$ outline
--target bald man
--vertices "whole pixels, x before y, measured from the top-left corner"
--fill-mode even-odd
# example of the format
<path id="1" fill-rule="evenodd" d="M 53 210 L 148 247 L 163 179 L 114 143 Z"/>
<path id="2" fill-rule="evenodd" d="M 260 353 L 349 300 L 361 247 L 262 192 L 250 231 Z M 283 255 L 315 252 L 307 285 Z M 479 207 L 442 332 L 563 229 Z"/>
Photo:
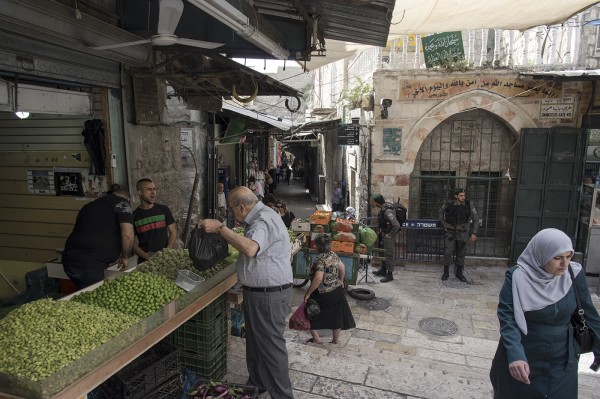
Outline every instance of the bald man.
<path id="1" fill-rule="evenodd" d="M 243 308 L 246 326 L 246 359 L 249 376 L 248 384 L 256 386 L 262 391 L 268 391 L 273 399 L 288 399 L 293 398 L 291 382 L 289 377 L 288 356 L 284 334 L 293 278 L 291 264 L 291 245 L 286 228 L 280 215 L 273 210 L 257 200 L 256 196 L 248 187 L 238 187 L 230 192 L 228 200 L 229 210 L 237 222 L 245 226 L 244 236 L 235 233 L 220 221 L 213 219 L 203 219 L 199 225 L 207 233 L 218 233 L 239 251 L 236 267 L 238 278 L 243 286 Z"/>

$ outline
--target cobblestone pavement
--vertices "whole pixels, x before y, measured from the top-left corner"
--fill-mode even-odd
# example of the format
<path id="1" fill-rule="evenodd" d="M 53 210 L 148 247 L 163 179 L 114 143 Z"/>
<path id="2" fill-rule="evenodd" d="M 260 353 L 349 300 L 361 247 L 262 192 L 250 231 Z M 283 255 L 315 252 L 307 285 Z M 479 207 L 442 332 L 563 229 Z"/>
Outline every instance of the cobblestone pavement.
<path id="1" fill-rule="evenodd" d="M 323 337 L 324 345 L 306 344 L 310 333 L 287 330 L 286 335 L 289 354 L 290 372 L 296 399 L 350 398 L 359 399 L 425 398 L 430 399 L 492 399 L 492 392 L 488 374 L 499 336 L 496 312 L 499 291 L 503 282 L 505 267 L 472 267 L 465 270 L 472 285 L 462 284 L 452 277 L 443 285 L 440 279 L 441 265 L 397 265 L 392 282 L 383 284 L 377 279 L 356 287 L 373 289 L 377 298 L 389 301 L 390 306 L 382 310 L 370 310 L 358 305 L 355 299 L 347 296 L 357 324 L 355 329 L 342 332 L 340 345 L 329 344 L 327 335 Z M 243 338 L 231 337 L 228 355 L 228 382 L 245 383 L 247 378 Z M 579 384 L 579 399 L 600 399 L 600 374 L 591 372 L 588 368 L 592 361 L 592 354 L 585 354 L 580 361 Z M 290 316 L 301 301 L 305 287 L 294 290 L 291 303 Z M 594 301 L 600 309 L 600 299 L 594 294 Z M 590 278 L 590 284 L 597 284 L 597 278 Z M 265 392 L 260 398 L 271 398 Z"/>

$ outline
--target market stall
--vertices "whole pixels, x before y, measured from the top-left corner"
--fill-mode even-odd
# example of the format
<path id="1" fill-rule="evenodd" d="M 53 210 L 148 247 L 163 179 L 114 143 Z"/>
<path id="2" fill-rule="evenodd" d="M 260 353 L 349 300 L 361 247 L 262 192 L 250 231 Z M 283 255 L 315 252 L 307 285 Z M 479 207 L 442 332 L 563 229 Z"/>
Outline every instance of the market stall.
<path id="1" fill-rule="evenodd" d="M 292 229 L 297 232 L 302 232 L 307 238 L 299 250 L 294 254 L 292 263 L 294 278 L 299 279 L 309 279 L 310 268 L 318 253 L 314 246 L 314 240 L 317 235 L 324 234 L 331 236 L 332 240 L 332 251 L 336 252 L 345 267 L 345 279 L 348 285 L 355 285 L 357 281 L 361 255 L 367 254 L 372 246 L 372 241 L 368 246 L 361 241 L 372 238 L 375 234 L 372 230 L 365 234 L 362 229 L 367 228 L 354 221 L 340 218 L 332 218 L 333 212 L 319 210 L 312 214 L 308 220 L 296 219 L 292 225 Z"/>
<path id="2" fill-rule="evenodd" d="M 235 270 L 235 257 L 227 259 L 221 266 L 218 271 L 187 292 L 182 291 L 176 299 L 170 300 L 148 315 L 142 318 L 104 343 L 57 370 L 47 377 L 37 380 L 20 377 L 8 373 L 0 372 L 0 398 L 44 399 L 48 398 L 61 399 L 81 398 L 130 363 L 228 291 L 237 281 Z M 87 322 L 84 320 L 61 320 L 65 325 Z M 104 284 L 111 284 L 105 281 L 91 287 L 91 291 L 97 290 Z M 93 325 L 84 326 L 93 330 Z M 70 297 L 69 302 L 74 300 Z"/>

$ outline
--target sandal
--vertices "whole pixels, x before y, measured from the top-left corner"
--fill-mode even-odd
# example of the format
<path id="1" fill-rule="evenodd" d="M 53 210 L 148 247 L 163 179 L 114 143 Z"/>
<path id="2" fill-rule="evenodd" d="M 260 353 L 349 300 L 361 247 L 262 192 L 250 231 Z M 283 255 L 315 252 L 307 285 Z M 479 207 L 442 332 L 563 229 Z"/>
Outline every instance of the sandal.
<path id="1" fill-rule="evenodd" d="M 320 345 L 324 344 L 323 343 L 322 341 L 320 342 L 318 342 L 314 341 L 314 338 L 311 338 L 307 340 L 306 343 L 309 344 L 307 343 L 312 343 Z"/>

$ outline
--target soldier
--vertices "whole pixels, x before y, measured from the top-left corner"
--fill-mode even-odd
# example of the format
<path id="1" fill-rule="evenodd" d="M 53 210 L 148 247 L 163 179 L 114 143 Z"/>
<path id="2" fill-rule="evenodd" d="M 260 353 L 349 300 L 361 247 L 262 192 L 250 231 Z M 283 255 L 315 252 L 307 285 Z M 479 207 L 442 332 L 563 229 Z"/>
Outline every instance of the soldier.
<path id="1" fill-rule="evenodd" d="M 373 273 L 375 275 L 384 277 L 379 282 L 385 283 L 393 280 L 394 262 L 394 247 L 397 235 L 401 228 L 401 226 L 397 218 L 394 206 L 390 203 L 385 201 L 382 194 L 376 194 L 372 197 L 373 201 L 373 204 L 380 209 L 378 216 L 379 230 L 379 239 L 382 240 L 383 245 L 383 249 L 385 249 L 385 261 L 383 261 L 381 268 Z"/>
<path id="2" fill-rule="evenodd" d="M 454 199 L 446 201 L 439 211 L 439 218 L 445 230 L 445 246 L 443 262 L 444 270 L 442 277 L 443 282 L 449 278 L 449 267 L 452 262 L 453 255 L 455 254 L 456 262 L 455 276 L 462 282 L 468 282 L 463 273 L 466 250 L 466 245 L 468 241 L 476 242 L 479 225 L 479 220 L 477 212 L 466 199 L 466 190 L 457 187 L 454 191 Z M 473 231 L 469 236 L 469 224 L 473 223 Z"/>

